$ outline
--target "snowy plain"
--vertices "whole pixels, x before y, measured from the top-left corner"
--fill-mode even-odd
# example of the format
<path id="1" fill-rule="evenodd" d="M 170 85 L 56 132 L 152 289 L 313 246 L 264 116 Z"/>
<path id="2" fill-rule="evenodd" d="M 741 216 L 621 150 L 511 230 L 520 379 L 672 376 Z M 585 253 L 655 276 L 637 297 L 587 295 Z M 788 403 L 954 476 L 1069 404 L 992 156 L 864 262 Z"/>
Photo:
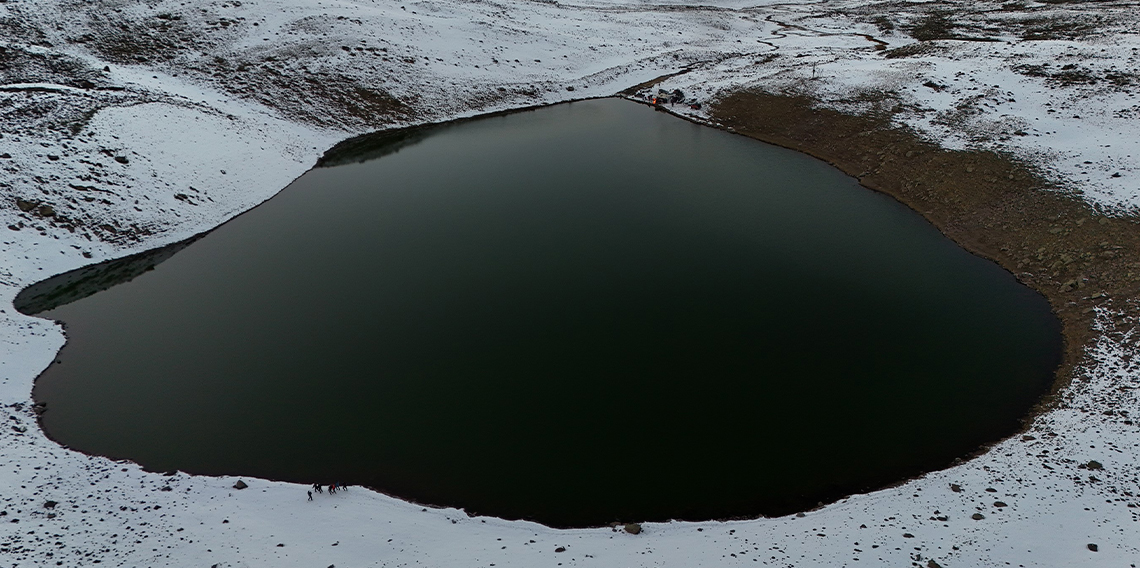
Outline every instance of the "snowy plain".
<path id="1" fill-rule="evenodd" d="M 956 467 L 790 517 L 726 522 L 647 523 L 637 536 L 612 528 L 562 530 L 414 505 L 360 488 L 308 502 L 300 485 L 243 478 L 250 488 L 233 490 L 236 479 L 144 472 L 135 464 L 75 453 L 47 439 L 37 425 L 30 393 L 34 379 L 53 359 L 66 338 L 59 324 L 18 314 L 11 303 L 21 288 L 73 268 L 169 244 L 207 230 L 275 195 L 336 142 L 363 132 L 616 93 L 654 78 L 680 72 L 660 85 L 705 100 L 741 87 L 809 94 L 824 104 L 858 113 L 864 93 L 890 92 L 906 109 L 897 118 L 951 148 L 979 147 L 1004 150 L 1037 162 L 1061 184 L 1113 215 L 1134 214 L 1140 203 L 1140 5 L 1133 2 L 1049 3 L 719 1 L 693 6 L 677 1 L 597 0 L 581 2 L 428 0 L 401 2 L 360 0 L 144 1 L 9 0 L 0 5 L 0 398 L 9 424 L 0 434 L 0 558 L 14 566 L 728 566 L 1135 566 L 1140 560 L 1140 425 L 1131 418 L 1140 414 L 1140 336 L 1105 307 L 1099 315 L 1100 337 L 1057 407 L 1036 418 L 1027 431 Z M 915 30 L 940 18 L 953 22 L 952 38 L 917 41 Z M 685 110 L 694 120 L 709 120 L 702 110 Z"/>

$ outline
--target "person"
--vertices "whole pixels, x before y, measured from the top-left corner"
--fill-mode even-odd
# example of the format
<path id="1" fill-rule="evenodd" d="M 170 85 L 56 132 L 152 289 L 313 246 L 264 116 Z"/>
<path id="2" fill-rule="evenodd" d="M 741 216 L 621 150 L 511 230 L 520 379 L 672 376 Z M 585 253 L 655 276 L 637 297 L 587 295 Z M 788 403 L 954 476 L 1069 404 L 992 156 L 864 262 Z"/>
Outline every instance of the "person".
<path id="1" fill-rule="evenodd" d="M 322 486 L 318 483 L 314 483 L 313 485 L 313 489 L 319 493 L 323 493 L 323 491 Z"/>
<path id="2" fill-rule="evenodd" d="M 307 491 L 308 497 L 308 501 L 312 501 L 313 499 L 312 491 Z"/>
<path id="3" fill-rule="evenodd" d="M 329 485 L 328 488 L 329 493 L 332 494 L 336 493 L 336 487 L 335 483 Z"/>

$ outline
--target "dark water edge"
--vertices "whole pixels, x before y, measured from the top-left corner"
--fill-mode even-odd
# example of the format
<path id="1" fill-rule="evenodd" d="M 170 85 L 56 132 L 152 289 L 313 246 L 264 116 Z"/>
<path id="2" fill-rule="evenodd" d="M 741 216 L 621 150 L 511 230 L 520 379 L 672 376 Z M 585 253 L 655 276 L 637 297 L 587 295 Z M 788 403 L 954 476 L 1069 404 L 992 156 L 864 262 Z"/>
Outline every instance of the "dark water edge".
<path id="1" fill-rule="evenodd" d="M 809 477 L 813 484 L 810 492 L 798 491 L 793 488 L 786 492 L 769 490 L 759 497 L 755 488 L 743 487 L 749 485 L 746 481 L 751 476 L 743 475 L 739 471 L 727 476 L 702 470 L 720 468 L 735 469 L 746 468 L 772 468 L 793 471 L 802 469 L 827 468 L 832 467 L 848 471 L 852 466 L 867 465 L 866 456 L 859 456 L 860 452 L 855 452 L 838 447 L 829 448 L 834 454 L 833 459 L 819 459 L 819 456 L 811 456 L 814 452 L 795 448 L 796 443 L 779 445 L 785 453 L 776 452 L 760 459 L 744 460 L 724 458 L 733 450 L 733 444 L 716 446 L 718 451 L 701 453 L 702 442 L 693 443 L 692 436 L 686 429 L 694 429 L 709 437 L 726 436 L 726 430 L 741 429 L 747 430 L 752 421 L 746 419 L 750 412 L 756 412 L 753 408 L 732 396 L 718 399 L 709 399 L 708 393 L 701 393 L 699 388 L 692 392 L 693 385 L 685 385 L 681 392 L 675 393 L 673 398 L 661 398 L 661 394 L 635 389 L 617 389 L 615 396 L 626 404 L 645 399 L 648 395 L 656 405 L 658 411 L 663 408 L 670 409 L 666 414 L 678 423 L 683 423 L 684 428 L 678 428 L 676 424 L 653 424 L 653 413 L 645 414 L 643 409 L 633 409 L 617 407 L 609 409 L 604 420 L 599 423 L 575 421 L 571 421 L 572 426 L 586 431 L 593 436 L 594 441 L 603 440 L 611 436 L 622 437 L 634 440 L 647 436 L 666 434 L 680 440 L 688 440 L 687 450 L 694 453 L 691 458 L 709 466 L 707 467 L 695 467 L 691 464 L 681 466 L 679 472 L 668 472 L 669 467 L 677 468 L 679 464 L 666 460 L 662 461 L 662 455 L 641 456 L 651 458 L 643 465 L 639 466 L 636 460 L 625 454 L 637 453 L 638 444 L 621 444 L 621 449 L 612 451 L 607 457 L 615 461 L 613 469 L 595 467 L 591 472 L 594 477 L 591 481 L 595 486 L 579 483 L 572 479 L 553 484 L 547 483 L 535 483 L 533 477 L 526 472 L 516 476 L 514 485 L 507 483 L 497 489 L 486 490 L 495 483 L 488 484 L 488 476 L 478 478 L 487 494 L 477 498 L 462 497 L 463 490 L 456 489 L 455 478 L 463 476 L 446 476 L 451 486 L 445 486 L 443 490 L 430 486 L 431 482 L 424 482 L 421 470 L 414 468 L 402 471 L 384 471 L 384 479 L 375 478 L 375 474 L 362 471 L 361 467 L 342 463 L 336 463 L 334 469 L 338 468 L 339 473 L 331 474 L 319 471 L 323 468 L 299 467 L 294 463 L 283 472 L 281 468 L 264 463 L 264 457 L 254 461 L 254 467 L 241 466 L 235 469 L 232 462 L 240 457 L 233 452 L 225 458 L 232 463 L 228 465 L 216 463 L 203 467 L 185 463 L 177 463 L 181 458 L 171 460 L 171 452 L 153 448 L 148 449 L 152 456 L 140 458 L 121 448 L 117 450 L 111 449 L 95 450 L 94 453 L 100 453 L 114 457 L 128 457 L 154 469 L 178 469 L 195 473 L 256 475 L 260 477 L 293 481 L 332 481 L 337 480 L 350 483 L 372 486 L 383 492 L 420 502 L 449 506 L 465 507 L 469 513 L 481 513 L 508 518 L 525 518 L 560 527 L 598 525 L 609 521 L 624 520 L 666 520 L 672 518 L 690 520 L 698 520 L 714 518 L 745 517 L 754 517 L 758 515 L 775 516 L 812 508 L 820 502 L 829 502 L 850 494 L 877 488 L 916 475 L 944 467 L 957 457 L 970 453 L 980 445 L 1002 438 L 1016 430 L 1017 420 L 1047 389 L 1052 377 L 1052 370 L 1056 368 L 1059 355 L 1059 333 L 1048 307 L 1040 297 L 1022 288 L 1017 293 L 1018 300 L 1034 305 L 1032 309 L 1037 315 L 1031 316 L 1018 316 L 1033 319 L 1036 324 L 1043 324 L 1047 331 L 1042 337 L 1052 334 L 1052 340 L 1044 338 L 1044 346 L 1037 364 L 1032 365 L 1036 370 L 1030 373 L 1033 377 L 1024 377 L 1020 379 L 1024 384 L 1019 389 L 1030 387 L 1028 392 L 1020 392 L 1017 402 L 1009 401 L 998 403 L 980 405 L 980 409 L 958 408 L 965 413 L 984 413 L 995 412 L 995 408 L 1017 409 L 1017 413 L 995 421 L 992 416 L 984 418 L 989 424 L 983 433 L 974 430 L 965 440 L 955 440 L 956 450 L 947 453 L 946 448 L 941 447 L 939 452 L 932 452 L 928 455 L 920 455 L 916 463 L 906 464 L 898 461 L 900 456 L 889 457 L 878 452 L 869 452 L 876 455 L 875 459 L 888 458 L 891 462 L 888 468 L 891 473 L 885 476 L 881 470 L 875 475 L 868 476 L 864 475 L 862 481 L 850 482 L 841 478 L 858 476 L 820 474 L 818 471 L 801 472 L 796 475 L 782 475 L 767 471 L 758 471 L 755 477 L 759 479 L 756 484 L 769 484 L 792 481 L 796 478 Z M 153 255 L 148 261 L 138 258 L 132 261 L 120 261 L 117 267 L 114 262 L 81 269 L 87 271 L 84 275 L 64 275 L 50 280 L 63 283 L 62 292 L 53 291 L 54 285 L 50 285 L 46 282 L 36 285 L 22 293 L 17 302 L 22 312 L 37 309 L 55 310 L 61 307 L 73 298 L 84 297 L 86 291 L 106 289 L 116 276 L 121 276 L 123 281 L 132 282 L 143 273 L 149 277 L 151 273 L 146 271 L 153 268 L 157 263 L 167 259 L 175 250 L 168 254 L 160 253 Z M 781 426 L 783 422 L 792 423 L 817 420 L 820 413 L 838 413 L 843 416 L 852 414 L 850 409 L 842 408 L 856 398 L 851 397 L 859 394 L 860 387 L 850 385 L 839 385 L 843 396 L 827 395 L 816 388 L 794 388 L 795 385 L 782 385 L 781 388 L 788 392 L 795 392 L 808 395 L 797 400 L 792 400 L 787 404 L 777 404 L 772 407 L 765 407 L 765 412 L 778 414 L 776 419 L 769 418 L 765 423 L 770 427 Z M 918 428 L 917 423 L 914 428 L 922 433 L 909 432 L 908 421 L 921 421 L 925 418 L 938 422 L 947 420 L 954 413 L 938 408 L 932 408 L 927 412 L 900 412 L 902 419 L 892 423 L 891 427 L 878 430 L 891 434 L 885 438 L 889 441 L 861 440 L 860 442 L 872 444 L 902 441 L 904 449 L 901 453 L 907 458 L 913 458 L 915 453 L 923 453 L 922 443 L 931 443 L 922 436 L 929 436 L 933 433 L 941 434 L 944 428 Z M 324 161 L 325 164 L 359 164 L 376 156 L 389 156 L 411 148 L 430 139 L 431 134 L 409 132 L 383 140 L 379 143 L 374 139 L 349 152 L 340 152 L 334 160 Z M 676 498 L 672 493 L 679 483 L 695 475 L 705 475 L 699 482 L 693 484 L 695 489 L 689 488 L 693 494 L 689 498 L 695 502 L 680 506 L 673 505 L 653 508 L 647 512 L 645 507 L 633 507 L 629 505 L 609 506 L 605 504 L 622 501 L 624 493 L 636 493 L 649 484 L 651 491 L 639 491 L 643 494 L 639 497 L 642 504 L 666 501 Z M 504 475 L 510 477 L 508 470 L 524 466 L 539 468 L 529 473 L 548 476 L 550 472 L 573 468 L 561 463 L 559 459 L 545 458 L 533 455 L 527 464 L 504 465 L 511 461 L 505 456 L 490 452 L 496 475 Z M 972 262 L 985 266 L 983 280 L 1004 280 L 1018 287 L 1010 275 L 988 262 L 971 256 Z M 440 401 L 434 401 L 437 407 L 432 408 L 433 402 L 422 398 L 425 393 L 419 393 L 419 400 L 426 403 L 422 408 L 427 412 L 438 410 L 457 411 L 463 409 L 463 403 L 480 399 L 476 397 L 461 401 L 451 401 L 439 406 Z M 525 444 L 512 446 L 516 450 L 523 449 L 514 453 L 525 455 L 529 452 L 539 454 L 549 451 L 541 449 L 544 442 L 550 442 L 539 437 L 524 439 Z M 798 442 L 809 445 L 813 444 L 812 435 L 829 435 L 843 437 L 842 433 L 809 426 L 806 433 L 795 434 L 804 437 Z M 442 460 L 434 456 L 420 456 L 428 470 L 455 466 L 463 461 Z M 69 345 L 60 353 L 60 358 L 66 361 L 68 365 L 58 366 L 54 365 L 44 373 L 44 377 L 54 381 L 49 375 L 55 375 L 59 367 L 66 367 L 72 365 L 72 355 L 69 351 L 73 340 L 79 342 L 77 337 L 69 337 Z M 590 512 L 579 511 L 568 515 L 558 511 L 559 507 L 576 506 L 584 500 L 589 501 L 592 497 L 594 510 Z M 911 216 L 909 223 L 913 223 L 917 215 L 889 200 L 884 200 L 890 204 L 885 207 L 894 207 L 888 217 L 893 218 L 898 215 Z M 469 461 L 487 459 L 488 453 L 463 454 L 462 448 L 452 446 L 445 447 L 455 451 Z M 55 411 L 45 416 L 45 425 L 50 435 L 57 436 L 56 425 L 52 422 L 58 415 Z M 68 443 L 78 449 L 85 450 L 84 446 L 101 445 L 88 438 L 88 442 L 66 442 L 66 436 L 60 436 L 61 443 Z M 963 398 L 970 398 L 961 394 L 955 395 L 950 391 L 942 390 L 943 398 L 953 400 L 955 405 L 961 403 Z M 846 357 L 859 357 L 859 352 L 844 352 L 843 341 L 831 345 L 835 351 L 842 353 Z M 570 496 L 553 499 L 549 498 L 549 494 L 557 494 L 559 487 L 571 487 Z M 686 410 L 674 408 L 680 402 L 691 407 L 699 407 L 703 403 L 712 408 L 707 408 L 702 411 Z M 119 434 L 123 434 L 122 425 L 124 419 L 133 420 L 138 416 L 131 418 L 131 413 L 128 409 L 121 416 L 111 421 L 119 420 Z M 820 320 L 807 327 L 818 331 L 826 329 L 831 322 Z M 579 396 L 553 392 L 555 396 L 569 397 L 572 402 L 582 403 L 586 400 Z M 780 157 L 786 159 L 802 159 L 801 155 L 776 150 Z M 748 440 L 755 442 L 757 431 L 738 438 L 736 443 L 744 443 Z M 796 163 L 796 167 L 809 167 L 804 164 L 812 163 L 814 167 L 828 168 L 809 158 L 808 160 Z M 782 268 L 792 267 L 796 264 L 794 259 L 778 258 Z M 44 398 L 53 410 L 65 408 L 66 404 Z M 76 327 L 66 315 L 60 314 L 62 319 L 69 322 L 69 336 L 74 336 Z M 523 495 L 531 503 L 506 503 L 517 498 L 516 493 Z M 655 449 L 658 454 L 663 451 L 667 454 L 670 444 L 658 445 L 642 444 L 665 450 Z M 853 180 L 845 178 L 852 188 L 844 191 L 867 191 L 854 184 Z M 436 135 L 447 136 L 448 127 L 434 127 Z M 675 344 L 673 349 L 646 352 L 664 356 L 681 344 Z M 834 301 L 825 307 L 823 314 L 829 314 L 828 309 L 838 306 L 843 302 Z M 602 492 L 609 498 L 598 498 L 590 493 L 597 491 L 602 486 Z M 764 147 L 751 141 L 734 140 L 731 144 L 742 142 L 751 146 Z M 878 298 L 876 308 L 890 303 L 889 299 Z M 892 357 L 908 357 L 905 352 L 890 351 Z M 614 384 L 604 381 L 594 385 L 612 389 Z M 40 400 L 40 391 L 45 381 L 40 380 L 37 384 L 37 400 Z M 982 389 L 975 394 L 992 395 L 993 393 L 982 385 Z M 92 429 L 82 423 L 91 421 L 81 420 L 76 424 L 88 432 Z M 214 452 L 198 448 L 197 453 L 200 457 Z M 941 238 L 943 242 L 934 248 L 944 247 L 950 242 L 938 235 L 936 239 Z M 565 433 L 556 431 L 555 441 L 564 439 Z M 673 244 L 684 247 L 690 241 L 682 239 Z M 467 412 L 464 417 L 469 419 L 478 417 L 478 413 Z M 780 427 L 779 437 L 793 435 Z M 546 417 L 539 415 L 529 417 L 542 423 Z M 733 325 L 747 325 L 730 318 L 721 322 L 734 322 Z M 848 267 L 855 269 L 858 276 L 865 276 L 864 271 L 856 267 Z M 968 254 L 949 243 L 957 251 L 951 255 Z M 713 507 L 699 502 L 701 500 L 717 502 Z M 893 380 L 889 386 L 903 387 L 902 383 Z M 76 380 L 83 381 L 77 376 L 68 378 L 74 386 Z M 352 304 L 342 301 L 333 303 L 346 307 Z M 345 406 L 351 407 L 354 403 L 342 402 L 341 412 Z M 512 430 L 499 428 L 496 432 L 502 434 Z M 584 454 L 573 454 L 570 458 L 581 459 Z M 243 218 L 225 224 L 223 228 L 229 227 L 231 223 L 236 224 Z M 658 118 L 649 119 L 650 124 L 656 126 Z M 527 413 L 524 408 L 514 408 L 515 412 Z M 602 101 L 594 104 L 612 104 L 616 101 Z M 296 195 L 299 191 L 294 188 L 285 190 Z M 673 121 L 671 117 L 660 116 L 660 120 Z M 368 411 L 363 407 L 359 407 L 360 413 L 366 415 Z M 840 257 L 829 259 L 833 262 L 842 262 Z M 786 273 L 777 271 L 777 276 L 786 277 Z M 694 259 L 699 263 L 703 261 L 698 254 Z M 319 184 L 308 191 L 319 191 Z M 811 284 L 806 281 L 796 280 L 798 284 Z M 338 409 L 334 408 L 328 414 L 335 415 Z M 805 458 L 812 462 L 804 468 Z M 763 309 L 775 309 L 781 306 L 775 305 Z M 86 399 L 90 400 L 92 393 L 88 390 Z M 136 405 L 133 409 L 136 413 L 142 409 Z M 729 487 L 713 487 L 717 485 L 725 485 L 727 480 Z M 122 308 L 130 303 L 126 302 L 117 305 Z M 688 334 L 681 334 L 686 340 L 691 339 Z M 878 199 L 882 197 L 871 194 L 871 199 Z M 788 296 L 789 300 L 796 298 L 799 294 Z M 863 361 L 873 366 L 880 363 Z M 542 502 L 539 507 L 535 508 L 534 502 Z M 723 234 L 714 242 L 722 242 Z M 382 460 L 383 466 L 388 467 L 387 460 Z M 278 200 L 283 196 L 275 197 L 270 203 Z M 894 396 L 890 392 L 879 396 Z M 837 424 L 833 422 L 829 427 L 834 429 Z M 789 155 L 800 156 L 800 158 L 788 158 Z M 740 384 L 733 383 L 734 388 L 740 388 Z M 927 224 L 926 231 L 934 231 Z M 341 428 L 338 435 L 346 435 Z M 845 425 L 839 422 L 838 427 L 842 429 Z M 908 449 L 904 446 L 909 443 L 913 446 Z M 250 213 L 254 213 L 263 208 L 259 207 Z M 516 387 L 522 385 L 518 383 L 510 383 Z M 307 445 L 306 448 L 313 449 L 314 445 Z M 715 136 L 727 136 L 718 132 Z M 213 392 L 225 392 L 224 388 Z M 876 468 L 883 470 L 882 463 Z M 760 271 L 770 276 L 771 272 Z M 699 128 L 687 124 L 685 127 Z M 49 313 L 50 318 L 58 314 Z M 734 257 L 731 261 L 742 260 Z M 259 444 L 264 438 L 258 437 Z M 824 299 L 815 301 L 826 303 Z M 540 396 L 535 400 L 544 400 Z M 330 307 L 326 302 L 323 307 Z M 899 209 L 906 212 L 900 214 Z M 118 319 L 116 315 L 110 319 Z M 766 340 L 774 338 L 766 336 Z M 215 434 L 213 440 L 218 441 Z M 830 385 L 831 389 L 838 386 Z M 760 437 L 765 438 L 761 431 Z M 936 441 L 940 446 L 943 442 Z M 56 390 L 57 395 L 62 391 Z M 456 407 L 457 402 L 462 406 Z M 646 315 L 640 313 L 638 317 Z M 27 292 L 27 301 L 24 300 Z M 648 347 L 642 344 L 641 348 Z M 922 224 L 926 223 L 918 219 Z M 618 103 L 624 105 L 628 103 Z"/>
<path id="2" fill-rule="evenodd" d="M 203 235 L 197 235 L 188 239 L 150 250 L 82 267 L 38 282 L 20 291 L 13 301 L 14 309 L 26 315 L 36 315 L 77 301 L 117 285 L 128 282 L 150 270 L 199 239 Z"/>

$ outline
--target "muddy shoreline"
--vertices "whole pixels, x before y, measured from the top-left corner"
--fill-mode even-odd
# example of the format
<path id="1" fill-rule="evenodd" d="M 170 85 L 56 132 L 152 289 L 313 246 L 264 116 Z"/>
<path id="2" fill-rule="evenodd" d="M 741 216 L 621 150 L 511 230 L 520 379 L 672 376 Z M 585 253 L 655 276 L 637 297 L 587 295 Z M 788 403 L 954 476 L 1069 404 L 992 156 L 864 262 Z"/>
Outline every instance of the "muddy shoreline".
<path id="1" fill-rule="evenodd" d="M 1075 193 L 1058 188 L 1034 165 L 994 151 L 945 149 L 908 128 L 893 125 L 889 113 L 854 115 L 823 108 L 808 96 L 737 90 L 710 104 L 709 115 L 713 122 L 742 135 L 809 154 L 827 162 L 859 180 L 865 187 L 891 196 L 920 214 L 958 245 L 1007 269 L 1021 282 L 1045 296 L 1062 322 L 1064 353 L 1051 390 L 1022 421 L 1024 430 L 1035 417 L 1060 404 L 1062 390 L 1078 377 L 1088 348 L 1099 334 L 1093 328 L 1097 307 L 1117 313 L 1117 319 L 1133 319 L 1138 313 L 1137 298 L 1140 287 L 1140 218 L 1104 214 Z"/>

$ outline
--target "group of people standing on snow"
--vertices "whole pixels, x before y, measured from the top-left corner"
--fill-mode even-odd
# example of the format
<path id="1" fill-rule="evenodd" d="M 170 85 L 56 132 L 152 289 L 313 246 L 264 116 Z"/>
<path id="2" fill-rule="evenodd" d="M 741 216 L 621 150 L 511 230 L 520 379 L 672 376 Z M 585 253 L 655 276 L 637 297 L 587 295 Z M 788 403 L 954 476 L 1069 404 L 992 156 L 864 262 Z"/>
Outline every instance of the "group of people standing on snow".
<path id="1" fill-rule="evenodd" d="M 339 490 L 347 490 L 347 485 L 339 483 L 335 483 L 327 485 L 328 493 L 331 494 L 335 494 Z M 312 489 L 318 493 L 322 493 L 324 492 L 322 484 L 314 483 Z M 313 501 L 313 491 L 307 491 L 309 501 Z"/>

